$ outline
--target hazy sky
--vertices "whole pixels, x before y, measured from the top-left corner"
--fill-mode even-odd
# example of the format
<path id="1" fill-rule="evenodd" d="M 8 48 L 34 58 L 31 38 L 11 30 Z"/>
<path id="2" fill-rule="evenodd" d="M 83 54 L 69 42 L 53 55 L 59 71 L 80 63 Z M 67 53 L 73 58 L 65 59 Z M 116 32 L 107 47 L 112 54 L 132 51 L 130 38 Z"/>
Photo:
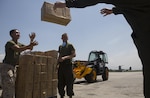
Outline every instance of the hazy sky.
<path id="1" fill-rule="evenodd" d="M 58 50 L 58 46 L 62 43 L 61 36 L 64 32 L 68 33 L 69 38 L 69 42 L 73 44 L 76 50 L 76 52 L 77 56 L 73 59 L 80 60 L 87 60 L 88 58 L 89 52 L 93 50 L 101 50 L 107 53 L 109 62 L 108 67 L 111 68 L 118 69 L 118 65 L 122 65 L 122 68 L 129 68 L 130 66 L 134 69 L 141 69 L 142 67 L 141 63 L 138 56 L 137 51 L 130 36 L 132 32 L 131 28 L 130 27 L 122 15 L 111 15 L 104 17 L 100 14 L 100 10 L 103 8 L 112 8 L 113 6 L 114 5 L 99 4 L 92 6 L 80 9 L 76 8 L 72 8 L 70 9 L 71 13 L 71 22 L 66 26 L 64 26 L 48 22 L 42 21 L 41 20 L 41 8 L 44 2 L 45 1 L 52 3 L 57 2 L 54 0 L 0 0 L 0 56 L 0 60 L 1 62 L 4 57 L 5 53 L 4 47 L 6 42 L 11 39 L 9 35 L 10 30 L 15 28 L 20 30 L 21 34 L 21 36 L 19 40 L 20 42 L 25 44 L 29 44 L 29 35 L 31 32 L 35 32 L 37 36 L 36 35 L 36 39 L 39 43 L 39 45 L 34 48 L 33 51 L 39 51 Z"/>

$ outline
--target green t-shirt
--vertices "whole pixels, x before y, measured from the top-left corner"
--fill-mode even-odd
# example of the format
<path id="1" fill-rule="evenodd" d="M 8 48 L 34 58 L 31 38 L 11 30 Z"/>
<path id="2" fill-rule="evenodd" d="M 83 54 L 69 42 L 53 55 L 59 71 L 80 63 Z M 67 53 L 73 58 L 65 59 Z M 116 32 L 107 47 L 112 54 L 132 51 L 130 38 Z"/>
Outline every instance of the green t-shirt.
<path id="1" fill-rule="evenodd" d="M 5 57 L 3 61 L 3 62 L 14 66 L 18 64 L 19 64 L 19 60 L 20 52 L 14 51 L 12 48 L 12 46 L 17 45 L 20 47 L 25 45 L 21 44 L 22 43 L 15 43 L 15 42 L 11 40 L 12 41 L 8 41 L 5 46 Z"/>
<path id="2" fill-rule="evenodd" d="M 67 42 L 68 43 L 64 46 L 60 45 L 59 48 L 58 52 L 59 52 L 60 57 L 67 56 L 67 55 L 71 55 L 71 52 L 74 51 L 75 51 L 75 49 L 72 44 L 71 44 Z M 71 60 L 70 59 L 70 61 L 71 61 Z"/>

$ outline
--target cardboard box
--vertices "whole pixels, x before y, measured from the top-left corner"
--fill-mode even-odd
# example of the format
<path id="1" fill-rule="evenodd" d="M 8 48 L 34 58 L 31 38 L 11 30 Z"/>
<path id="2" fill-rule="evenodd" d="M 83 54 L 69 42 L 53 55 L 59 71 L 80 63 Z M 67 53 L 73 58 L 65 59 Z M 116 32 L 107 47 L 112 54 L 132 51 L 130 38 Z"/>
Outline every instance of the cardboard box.
<path id="1" fill-rule="evenodd" d="M 50 22 L 62 25 L 66 25 L 65 26 L 71 21 L 70 9 L 66 7 L 64 8 L 58 8 L 54 11 L 53 7 L 54 5 L 50 3 L 46 2 L 44 2 L 42 7 L 41 10 L 41 20 L 44 21 Z"/>

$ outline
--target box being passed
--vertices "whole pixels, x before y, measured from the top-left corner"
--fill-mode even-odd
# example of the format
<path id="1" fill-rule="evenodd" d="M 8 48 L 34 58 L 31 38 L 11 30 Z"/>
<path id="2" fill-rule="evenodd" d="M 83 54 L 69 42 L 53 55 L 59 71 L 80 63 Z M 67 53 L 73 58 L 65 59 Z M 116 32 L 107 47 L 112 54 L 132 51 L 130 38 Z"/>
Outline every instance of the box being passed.
<path id="1" fill-rule="evenodd" d="M 44 2 L 42 7 L 41 10 L 41 20 L 44 21 L 50 22 L 62 25 L 66 25 L 65 26 L 71 21 L 70 9 L 66 7 L 64 8 L 58 8 L 54 11 L 53 7 L 54 5 L 50 3 L 46 2 Z"/>

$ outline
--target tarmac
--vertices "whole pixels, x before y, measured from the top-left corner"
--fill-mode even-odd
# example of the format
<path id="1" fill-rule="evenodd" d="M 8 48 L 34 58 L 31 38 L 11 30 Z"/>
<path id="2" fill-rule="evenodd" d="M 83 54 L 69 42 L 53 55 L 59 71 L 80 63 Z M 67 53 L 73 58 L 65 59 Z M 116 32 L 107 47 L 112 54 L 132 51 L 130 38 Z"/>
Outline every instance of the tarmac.
<path id="1" fill-rule="evenodd" d="M 75 96 L 72 97 L 75 98 L 144 98 L 143 93 L 143 79 L 142 72 L 110 72 L 109 75 L 109 79 L 106 81 L 102 81 L 101 75 L 97 77 L 97 81 L 94 83 L 87 83 L 85 79 L 76 79 L 74 85 L 74 90 Z M 58 92 L 57 94 L 57 98 L 60 98 Z M 64 98 L 68 98 L 66 95 Z M 1 93 L 2 89 L 1 91 L 0 89 L 0 95 Z"/>

